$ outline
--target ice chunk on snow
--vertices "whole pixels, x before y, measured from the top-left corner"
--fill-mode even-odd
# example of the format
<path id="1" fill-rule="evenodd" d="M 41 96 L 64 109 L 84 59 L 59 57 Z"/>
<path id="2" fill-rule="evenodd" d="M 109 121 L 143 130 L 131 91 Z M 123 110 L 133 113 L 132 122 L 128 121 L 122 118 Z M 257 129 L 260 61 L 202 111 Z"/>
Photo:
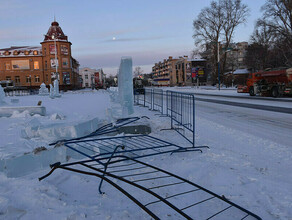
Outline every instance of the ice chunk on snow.
<path id="1" fill-rule="evenodd" d="M 97 118 L 93 118 L 93 119 L 77 123 L 55 123 L 47 125 L 43 125 L 39 124 L 35 121 L 31 121 L 33 122 L 27 126 L 26 127 L 26 128 L 22 130 L 22 136 L 26 138 L 28 138 L 39 137 L 49 142 L 52 142 L 60 140 L 75 138 L 90 134 L 92 132 L 103 125 L 104 121 Z"/>

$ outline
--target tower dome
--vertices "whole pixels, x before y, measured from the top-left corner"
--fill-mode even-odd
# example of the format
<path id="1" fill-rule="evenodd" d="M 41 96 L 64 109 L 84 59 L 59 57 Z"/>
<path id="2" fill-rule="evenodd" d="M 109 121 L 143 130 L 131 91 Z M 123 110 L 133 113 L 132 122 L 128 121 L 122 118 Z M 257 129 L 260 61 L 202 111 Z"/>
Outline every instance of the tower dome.
<path id="1" fill-rule="evenodd" d="M 51 25 L 46 35 L 45 34 L 44 42 L 47 41 L 51 41 L 55 39 L 58 41 L 58 40 L 63 41 L 68 41 L 68 38 L 63 32 L 57 21 L 53 21 L 51 24 Z"/>

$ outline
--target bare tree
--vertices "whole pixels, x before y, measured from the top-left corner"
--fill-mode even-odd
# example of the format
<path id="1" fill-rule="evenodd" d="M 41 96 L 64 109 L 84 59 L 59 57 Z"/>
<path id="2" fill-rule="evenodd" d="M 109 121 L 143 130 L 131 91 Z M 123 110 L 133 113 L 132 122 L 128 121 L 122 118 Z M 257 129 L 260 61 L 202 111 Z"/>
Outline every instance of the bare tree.
<path id="1" fill-rule="evenodd" d="M 222 0 L 223 7 L 222 5 L 224 17 L 224 23 L 223 27 L 225 40 L 225 49 L 227 50 L 229 47 L 233 37 L 235 29 L 241 24 L 244 24 L 249 13 L 249 10 L 247 5 L 241 3 L 241 0 L 224 0 L 223 2 Z M 225 70 L 226 61 L 227 55 L 228 54 L 224 53 L 223 58 L 223 70 Z"/>
<path id="2" fill-rule="evenodd" d="M 134 78 L 138 77 L 139 75 L 143 74 L 143 71 L 141 67 L 140 66 L 136 66 L 134 72 Z"/>
<path id="3" fill-rule="evenodd" d="M 262 8 L 263 14 L 263 18 L 258 20 L 257 24 L 257 28 L 260 27 L 268 27 L 270 33 L 273 37 L 273 45 L 275 51 L 280 52 L 282 57 L 285 61 L 285 65 L 292 66 L 292 8 L 292 0 L 267 0 L 265 4 Z"/>
<path id="4" fill-rule="evenodd" d="M 225 70 L 225 66 L 227 57 L 226 53 L 222 53 L 222 56 L 218 51 L 218 46 L 220 41 L 228 48 L 231 42 L 236 28 L 241 24 L 245 23 L 248 15 L 249 10 L 246 4 L 242 4 L 241 0 L 221 0 L 217 1 L 212 1 L 209 7 L 203 8 L 197 18 L 193 21 L 194 33 L 193 37 L 195 40 L 195 45 L 206 45 L 206 50 L 210 51 L 208 59 L 210 63 L 211 61 L 213 81 L 216 80 L 218 74 L 216 66 L 217 66 L 218 54 L 223 57 L 223 62 L 221 74 Z"/>
<path id="5" fill-rule="evenodd" d="M 213 53 L 209 53 L 208 62 L 210 62 L 212 78 L 212 81 L 216 81 L 216 70 L 217 50 L 217 46 L 216 46 L 219 41 L 223 26 L 224 21 L 223 17 L 224 17 L 221 5 L 215 1 L 212 1 L 209 7 L 202 9 L 198 16 L 196 20 L 193 21 L 194 33 L 193 37 L 195 40 L 195 45 L 200 46 L 205 45 L 207 50 L 215 52 Z"/>

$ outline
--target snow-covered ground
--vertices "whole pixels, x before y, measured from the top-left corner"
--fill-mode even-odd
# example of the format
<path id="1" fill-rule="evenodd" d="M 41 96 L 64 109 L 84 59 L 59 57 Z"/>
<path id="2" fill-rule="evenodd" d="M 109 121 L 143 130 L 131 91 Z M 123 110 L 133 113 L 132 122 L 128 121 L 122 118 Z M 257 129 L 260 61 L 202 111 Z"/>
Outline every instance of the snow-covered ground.
<path id="1" fill-rule="evenodd" d="M 211 149 L 204 149 L 202 153 L 179 153 L 171 155 L 163 155 L 151 161 L 152 164 L 181 176 L 217 193 L 226 197 L 232 201 L 255 213 L 264 219 L 283 219 L 288 220 L 292 218 L 292 180 L 291 123 L 292 119 L 291 114 L 277 113 L 242 108 L 202 102 L 196 102 L 196 145 L 208 145 Z M 49 171 L 49 167 L 20 177 L 7 177 L 4 172 L 0 172 L 0 219 L 151 219 L 141 209 L 107 184 L 103 185 L 104 196 L 98 193 L 98 181 L 94 178 L 66 171 L 60 170 L 41 182 L 37 179 Z M 94 128 L 92 124 L 96 121 L 101 124 L 110 117 L 107 108 L 111 107 L 108 92 L 102 91 L 86 91 L 63 93 L 60 99 L 51 99 L 47 97 L 35 96 L 17 97 L 20 103 L 11 103 L 10 98 L 6 98 L 6 103 L 10 105 L 36 105 L 40 99 L 47 110 L 47 116 L 31 116 L 26 113 L 14 113 L 12 117 L 6 118 L 0 118 L 0 160 L 9 160 L 32 151 L 37 147 L 44 146 L 50 149 L 49 143 L 56 138 L 73 136 L 88 132 Z M 160 131 L 160 129 L 171 127 L 169 118 L 161 117 L 143 107 L 135 107 L 135 115 L 140 116 L 145 115 L 149 117 L 153 136 L 184 146 L 190 145 L 174 131 Z M 89 130 L 77 132 L 80 124 Z M 237 95 L 236 90 L 228 90 L 229 94 Z M 258 105 L 265 100 L 258 100 Z M 65 134 L 60 131 L 69 130 Z M 205 90 L 207 94 L 211 90 Z"/>

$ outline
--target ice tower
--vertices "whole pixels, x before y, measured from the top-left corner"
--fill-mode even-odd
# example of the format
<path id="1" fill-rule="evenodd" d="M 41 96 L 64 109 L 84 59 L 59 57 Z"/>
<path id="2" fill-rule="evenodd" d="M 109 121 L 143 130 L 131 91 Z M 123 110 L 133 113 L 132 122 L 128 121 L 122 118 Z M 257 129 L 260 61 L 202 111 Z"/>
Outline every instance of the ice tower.
<path id="1" fill-rule="evenodd" d="M 130 57 L 122 57 L 121 60 L 118 77 L 118 86 L 119 96 L 122 107 L 123 112 L 123 116 L 125 117 L 134 113 L 133 104 L 133 86 L 132 65 L 132 58 Z"/>

